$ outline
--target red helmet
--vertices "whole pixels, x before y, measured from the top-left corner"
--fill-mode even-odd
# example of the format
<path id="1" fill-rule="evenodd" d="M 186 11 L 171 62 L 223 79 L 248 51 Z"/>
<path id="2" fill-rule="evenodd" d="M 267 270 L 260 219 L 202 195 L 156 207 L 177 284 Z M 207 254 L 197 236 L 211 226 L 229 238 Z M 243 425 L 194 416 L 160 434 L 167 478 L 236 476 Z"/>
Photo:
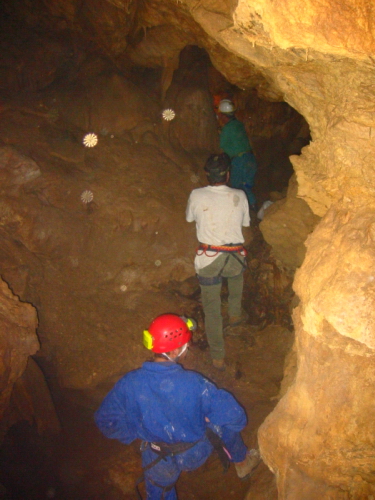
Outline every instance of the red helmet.
<path id="1" fill-rule="evenodd" d="M 192 320 L 181 317 L 175 314 L 163 314 L 153 320 L 148 330 L 144 330 L 143 342 L 146 347 L 156 353 L 165 353 L 181 347 L 190 341 L 191 337 L 191 331 L 194 327 Z"/>

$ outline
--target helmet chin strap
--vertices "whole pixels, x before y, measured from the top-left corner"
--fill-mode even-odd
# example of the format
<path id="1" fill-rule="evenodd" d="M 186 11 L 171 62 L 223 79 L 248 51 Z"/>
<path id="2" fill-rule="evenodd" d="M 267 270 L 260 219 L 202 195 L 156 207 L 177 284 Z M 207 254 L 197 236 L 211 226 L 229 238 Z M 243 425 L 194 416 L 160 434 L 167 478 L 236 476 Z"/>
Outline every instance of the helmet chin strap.
<path id="1" fill-rule="evenodd" d="M 188 345 L 188 343 L 185 343 L 180 353 L 173 359 L 168 355 L 166 353 L 162 353 L 162 355 L 168 359 L 169 361 L 173 362 L 177 362 L 180 357 L 184 354 L 187 349 Z"/>

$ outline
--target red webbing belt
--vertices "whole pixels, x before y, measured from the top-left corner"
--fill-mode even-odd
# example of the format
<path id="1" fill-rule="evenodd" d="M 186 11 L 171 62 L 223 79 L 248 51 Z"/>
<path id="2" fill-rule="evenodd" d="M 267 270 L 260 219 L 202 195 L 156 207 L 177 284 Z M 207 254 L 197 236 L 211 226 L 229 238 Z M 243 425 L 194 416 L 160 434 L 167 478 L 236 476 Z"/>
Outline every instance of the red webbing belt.
<path id="1" fill-rule="evenodd" d="M 209 257 L 213 257 L 220 253 L 238 253 L 242 256 L 246 256 L 247 252 L 243 245 L 244 244 L 232 245 L 221 245 L 219 246 L 200 243 L 199 247 L 197 248 L 196 253 L 199 256 L 204 254 Z M 210 252 L 217 252 L 213 255 L 207 255 L 208 250 Z"/>

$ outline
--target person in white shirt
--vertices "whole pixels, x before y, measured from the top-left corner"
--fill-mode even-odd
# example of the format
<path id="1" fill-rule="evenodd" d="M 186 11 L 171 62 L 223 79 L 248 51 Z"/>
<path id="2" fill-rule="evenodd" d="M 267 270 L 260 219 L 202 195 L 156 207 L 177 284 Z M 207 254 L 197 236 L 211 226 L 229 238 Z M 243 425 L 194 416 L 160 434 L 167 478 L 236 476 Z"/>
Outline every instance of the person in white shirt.
<path id="1" fill-rule="evenodd" d="M 195 267 L 202 293 L 202 302 L 205 318 L 205 328 L 214 367 L 220 370 L 225 370 L 225 351 L 223 335 L 223 320 L 221 312 L 221 298 L 222 278 L 227 278 L 229 295 L 228 302 L 229 324 L 233 326 L 241 322 L 242 312 L 243 273 L 246 266 L 246 254 L 242 227 L 250 227 L 249 205 L 245 193 L 241 190 L 228 187 L 230 167 L 230 157 L 225 153 L 216 155 L 211 155 L 208 159 L 204 168 L 206 172 L 209 186 L 193 190 L 190 195 L 186 211 L 186 221 L 191 222 L 196 221 L 196 229 L 199 245 L 195 259 Z"/>

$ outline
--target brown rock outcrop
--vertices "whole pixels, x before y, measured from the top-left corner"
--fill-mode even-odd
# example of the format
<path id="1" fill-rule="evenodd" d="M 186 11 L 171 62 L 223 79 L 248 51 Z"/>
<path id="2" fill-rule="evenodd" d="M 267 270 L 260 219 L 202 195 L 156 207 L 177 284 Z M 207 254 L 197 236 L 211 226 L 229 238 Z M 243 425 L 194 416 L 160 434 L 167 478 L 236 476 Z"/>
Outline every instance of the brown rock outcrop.
<path id="1" fill-rule="evenodd" d="M 374 215 L 373 210 L 363 210 L 355 215 L 344 205 L 337 209 L 331 209 L 306 242 L 308 251 L 303 265 L 297 273 L 294 287 L 302 303 L 293 311 L 296 330 L 298 366 L 295 380 L 274 411 L 261 426 L 259 433 L 261 450 L 268 464 L 278 477 L 278 489 L 280 498 L 312 500 L 318 498 L 370 498 L 374 493 L 375 434 L 373 420 L 375 393 L 375 354 L 374 319 L 375 280 L 373 271 L 374 249 L 373 233 Z"/>
<path id="2" fill-rule="evenodd" d="M 27 421 L 32 425 L 35 423 L 37 431 L 39 435 L 51 435 L 61 433 L 61 427 L 49 389 L 43 373 L 33 358 L 29 356 L 25 370 L 21 376 L 15 382 L 11 399 L 11 415 L 12 423 L 18 421 Z"/>
<path id="3" fill-rule="evenodd" d="M 162 122 L 160 107 L 154 124 L 156 103 L 132 83 L 123 78 L 109 76 L 107 80 L 110 91 L 104 98 L 95 100 L 105 87 L 105 78 L 100 78 L 101 86 L 91 96 L 91 103 L 96 103 L 95 126 L 113 126 L 121 136 L 98 131 L 98 144 L 91 151 L 82 144 L 85 122 L 90 105 L 74 108 L 74 99 L 63 101 L 61 92 L 56 92 L 55 102 L 48 96 L 47 100 L 59 111 L 58 124 L 51 123 L 32 113 L 18 114 L 10 107 L 5 117 L 13 116 L 17 126 L 8 128 L 9 142 L 21 144 L 24 138 L 30 141 L 30 153 L 37 162 L 8 146 L 0 147 L 2 185 L 5 192 L 1 198 L 2 274 L 22 297 L 38 306 L 39 330 L 42 348 L 38 354 L 51 363 L 61 386 L 80 389 L 94 386 L 129 366 L 134 360 L 131 355 L 124 356 L 125 340 L 139 335 L 139 327 L 164 310 L 177 308 L 175 299 L 159 291 L 159 287 L 172 279 L 183 280 L 194 274 L 193 259 L 196 241 L 194 227 L 186 224 L 184 212 L 190 190 L 201 185 L 201 167 L 205 157 L 203 137 L 213 142 L 216 134 L 214 111 L 209 107 L 209 93 L 198 89 L 175 95 L 176 111 L 182 110 L 183 122 Z M 184 136 L 183 121 L 210 124 L 206 135 L 194 126 L 188 138 Z M 126 351 L 140 357 L 145 357 L 139 337 Z M 85 204 L 81 197 L 85 191 L 91 191 L 93 200 Z M 151 122 L 152 130 L 141 128 L 145 121 Z M 29 102 L 25 109 L 32 111 L 34 102 Z M 113 95 L 113 88 L 119 92 L 116 99 Z M 175 148 L 168 138 L 174 136 Z M 97 339 L 91 344 L 94 330 Z"/>
<path id="4" fill-rule="evenodd" d="M 37 178 L 42 174 L 37 164 L 32 159 L 25 156 L 20 153 L 14 148 L 10 146 L 6 146 L 4 147 L 0 147 L 0 173 L 1 191 L 5 194 L 17 194 L 21 186 Z"/>
<path id="5" fill-rule="evenodd" d="M 62 118 L 67 124 L 89 132 L 94 131 L 104 136 L 110 134 L 118 136 L 133 129 L 143 122 L 148 122 L 152 126 L 156 121 L 160 121 L 160 111 L 156 102 L 129 80 L 117 74 L 107 75 L 98 76 L 92 79 L 82 88 L 82 86 L 68 88 L 64 93 L 61 92 L 55 100 L 54 105 Z"/>
<path id="6" fill-rule="evenodd" d="M 35 354 L 39 348 L 39 343 L 36 335 L 37 321 L 36 309 L 30 304 L 22 303 L 17 296 L 13 295 L 7 284 L 2 280 L 0 280 L 0 390 L 0 420 L 2 419 L 8 407 L 14 384 L 24 371 L 26 367 L 29 356 Z M 3 422 L 0 434 L 5 431 Z"/>
<path id="7" fill-rule="evenodd" d="M 306 250 L 304 243 L 307 237 L 313 230 L 319 220 L 319 216 L 315 216 L 305 201 L 297 197 L 298 186 L 294 175 L 290 181 L 286 198 L 275 202 L 267 209 L 264 219 L 259 226 L 264 238 L 268 244 L 272 246 L 272 253 L 283 267 L 293 271 L 301 265 L 304 259 Z"/>

